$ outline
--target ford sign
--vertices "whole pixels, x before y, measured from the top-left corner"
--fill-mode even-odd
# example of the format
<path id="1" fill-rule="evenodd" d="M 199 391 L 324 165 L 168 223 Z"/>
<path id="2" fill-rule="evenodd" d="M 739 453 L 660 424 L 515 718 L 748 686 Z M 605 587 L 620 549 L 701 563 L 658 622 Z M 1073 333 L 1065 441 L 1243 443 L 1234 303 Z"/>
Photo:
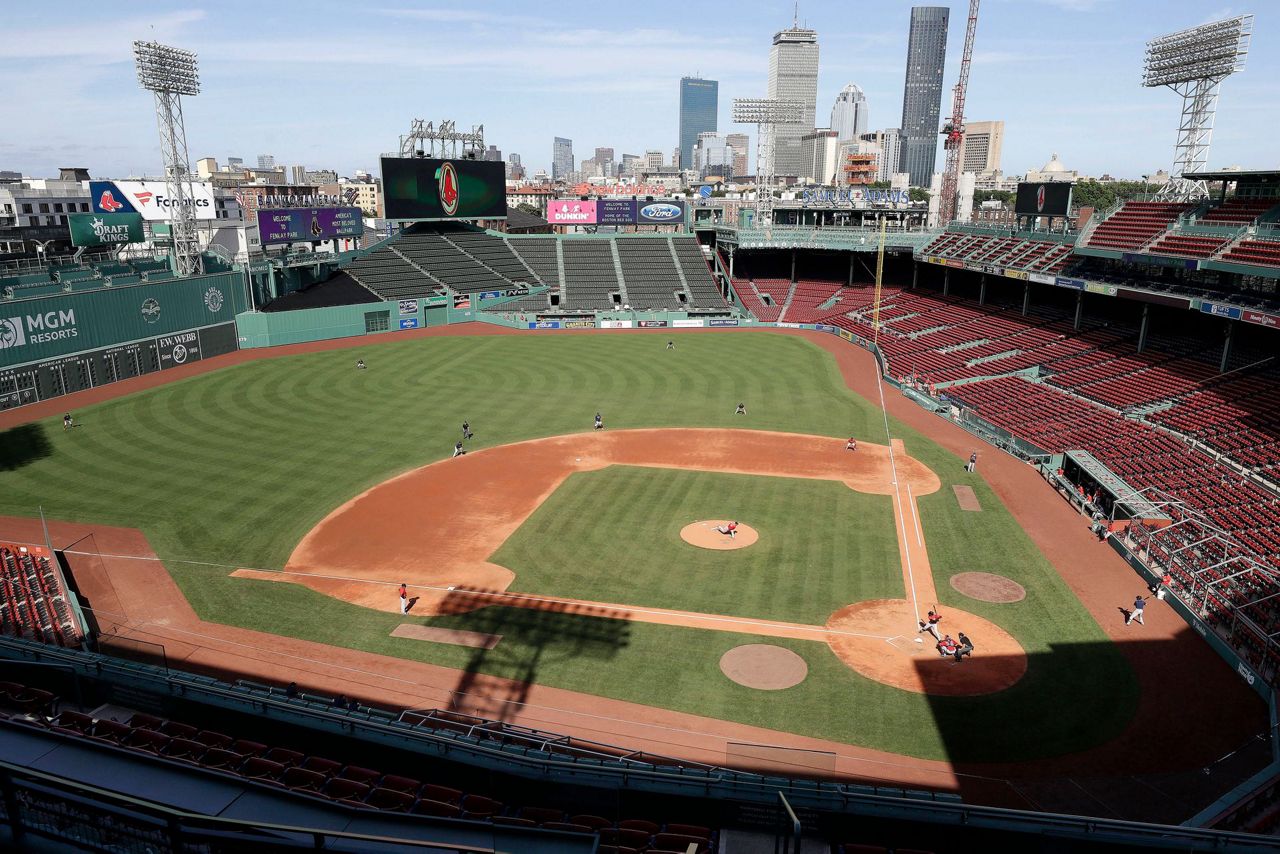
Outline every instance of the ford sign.
<path id="1" fill-rule="evenodd" d="M 683 206 L 669 203 L 653 203 L 640 208 L 640 217 L 645 220 L 654 221 L 679 221 L 683 214 Z"/>

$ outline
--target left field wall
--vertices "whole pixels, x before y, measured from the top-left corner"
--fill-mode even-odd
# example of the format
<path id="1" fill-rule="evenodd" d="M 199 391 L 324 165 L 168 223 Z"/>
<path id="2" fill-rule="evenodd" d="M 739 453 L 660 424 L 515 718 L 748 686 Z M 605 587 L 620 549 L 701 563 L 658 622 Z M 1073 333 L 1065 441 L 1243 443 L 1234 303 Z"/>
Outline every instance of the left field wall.
<path id="1" fill-rule="evenodd" d="M 237 350 L 235 315 L 247 308 L 244 278 L 238 273 L 218 274 L 0 302 L 0 411 L 25 405 Z"/>

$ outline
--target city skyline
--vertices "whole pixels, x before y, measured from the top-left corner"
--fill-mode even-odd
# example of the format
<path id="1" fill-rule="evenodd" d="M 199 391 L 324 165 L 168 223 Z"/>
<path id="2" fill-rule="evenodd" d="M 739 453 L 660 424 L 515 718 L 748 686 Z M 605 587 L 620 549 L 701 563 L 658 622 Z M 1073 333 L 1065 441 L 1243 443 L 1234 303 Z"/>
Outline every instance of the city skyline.
<path id="1" fill-rule="evenodd" d="M 605 145 L 620 151 L 670 150 L 677 133 L 679 77 L 697 69 L 720 81 L 719 132 L 755 132 L 728 120 L 732 97 L 761 97 L 767 85 L 769 38 L 791 24 L 791 3 L 748 2 L 708 34 L 689 35 L 657 24 L 647 29 L 566 28 L 528 15 L 520 4 L 496 2 L 479 12 L 450 6 L 376 8 L 342 23 L 356 48 L 342 52 L 341 65 L 355 73 L 326 80 L 325 103 L 295 96 L 337 60 L 267 34 L 277 27 L 321 40 L 341 6 L 317 0 L 306 19 L 234 1 L 202 8 L 139 2 L 123 13 L 85 2 L 62 2 L 56 24 L 30 6 L 7 10 L 8 38 L 0 50 L 0 67 L 15 90 L 36 92 L 0 143 L 0 167 L 37 177 L 56 175 L 59 166 L 86 166 L 97 176 L 159 173 L 150 96 L 136 87 L 130 41 L 153 38 L 198 52 L 204 91 L 185 103 L 190 158 L 270 151 L 281 164 L 376 173 L 378 154 L 392 150 L 413 117 L 486 125 L 486 143 L 523 155 L 528 171 L 549 170 L 553 135 L 573 139 L 584 153 Z M 991 0 L 982 9 L 967 112 L 971 118 L 1005 120 L 1003 167 L 1010 175 L 1039 167 L 1053 151 L 1082 174 L 1133 177 L 1171 167 L 1179 104 L 1172 92 L 1138 85 L 1145 40 L 1247 8 L 1213 10 L 1191 1 L 1122 3 L 1105 0 Z M 823 48 L 817 90 L 819 104 L 829 105 L 846 82 L 856 81 L 878 109 L 869 129 L 899 126 L 910 2 L 892 2 L 864 8 L 853 24 L 839 2 L 805 2 L 798 22 L 819 32 Z M 1273 166 L 1269 129 L 1280 95 L 1280 14 L 1257 7 L 1253 47 L 1245 71 L 1224 83 L 1209 166 Z M 941 112 L 948 112 L 967 3 L 950 2 L 952 14 Z M 599 14 L 595 5 L 562 3 L 557 18 L 583 20 Z M 654 1 L 653 21 L 673 20 L 686 6 Z M 451 44 L 447 56 L 419 49 L 427 37 Z M 233 25 L 242 13 L 263 24 L 248 35 Z M 567 75 L 557 62 L 572 55 L 582 75 Z M 390 82 L 373 90 L 361 83 L 372 75 Z M 428 85 L 444 73 L 451 86 Z"/>

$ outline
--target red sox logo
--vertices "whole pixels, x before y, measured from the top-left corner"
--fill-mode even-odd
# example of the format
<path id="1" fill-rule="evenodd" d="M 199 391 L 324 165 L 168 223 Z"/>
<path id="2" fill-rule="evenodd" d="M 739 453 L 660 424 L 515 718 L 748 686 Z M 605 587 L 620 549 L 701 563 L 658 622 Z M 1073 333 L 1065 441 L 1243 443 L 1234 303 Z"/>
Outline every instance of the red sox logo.
<path id="1" fill-rule="evenodd" d="M 110 190 L 104 190 L 101 194 L 99 202 L 99 207 L 104 211 L 110 213 L 117 211 L 124 207 L 122 203 L 116 200 Z"/>
<path id="2" fill-rule="evenodd" d="M 1038 212 L 1042 212 L 1044 208 L 1046 194 L 1044 185 L 1040 185 L 1037 190 L 1036 203 Z"/>
<path id="3" fill-rule="evenodd" d="M 455 215 L 459 207 L 460 195 L 458 180 L 453 163 L 445 162 L 440 169 L 438 175 L 438 194 L 443 209 L 446 215 L 451 216 Z"/>

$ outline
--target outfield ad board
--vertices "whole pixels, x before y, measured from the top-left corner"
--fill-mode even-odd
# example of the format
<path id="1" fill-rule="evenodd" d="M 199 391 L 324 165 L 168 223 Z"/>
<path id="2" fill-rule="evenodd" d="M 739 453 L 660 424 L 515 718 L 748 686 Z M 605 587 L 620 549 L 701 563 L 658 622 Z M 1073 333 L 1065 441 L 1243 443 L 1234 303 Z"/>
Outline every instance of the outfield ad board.
<path id="1" fill-rule="evenodd" d="M 36 361 L 13 367 L 0 367 L 0 411 L 198 361 L 202 359 L 235 351 L 238 345 L 235 322 L 225 322 L 211 326 L 178 331 L 163 335 Z"/>
<path id="2" fill-rule="evenodd" d="M 173 207 L 177 204 L 164 181 L 90 181 L 90 188 L 92 208 L 94 213 L 138 213 L 148 222 L 171 221 Z M 184 205 L 193 210 L 197 220 L 212 220 L 218 218 L 212 184 L 195 181 L 184 183 Z"/>
<path id="3" fill-rule="evenodd" d="M 601 225 L 631 225 L 637 222 L 638 203 L 632 200 L 602 199 L 596 203 L 597 223 Z"/>
<path id="4" fill-rule="evenodd" d="M 99 214 L 73 213 L 68 215 L 68 228 L 73 246 L 89 247 L 144 242 L 144 235 L 141 214 L 135 213 Z"/>
<path id="5" fill-rule="evenodd" d="M 328 240 L 343 237 L 359 237 L 363 232 L 362 210 L 354 207 L 324 207 L 320 208 L 262 209 L 257 210 L 257 225 L 261 243 L 265 245 Z"/>
<path id="6" fill-rule="evenodd" d="M 463 160 L 444 160 L 432 158 L 395 158 L 385 157 L 381 159 L 385 218 L 391 220 L 505 219 L 507 215 L 504 163 L 493 161 Z"/>
<path id="7" fill-rule="evenodd" d="M 1019 183 L 1015 200 L 1015 216 L 1043 216 L 1066 217 L 1069 212 L 1073 185 L 1069 182 L 1050 182 L 1028 183 Z"/>
<path id="8" fill-rule="evenodd" d="M 233 321 L 236 312 L 245 310 L 245 289 L 240 274 L 217 275 L 122 286 L 72 294 L 11 300 L 0 307 L 0 369 L 61 356 Z"/>
<path id="9" fill-rule="evenodd" d="M 636 224 L 681 224 L 685 221 L 687 209 L 683 201 L 666 200 L 643 203 L 639 203 L 636 220 Z"/>
<path id="10" fill-rule="evenodd" d="M 597 205 L 596 201 L 571 200 L 555 200 L 548 202 L 547 219 L 550 224 L 557 225 L 596 225 L 597 211 Z"/>
<path id="11" fill-rule="evenodd" d="M 661 199 L 653 201 L 560 199 L 548 201 L 547 220 L 551 225 L 646 225 L 683 224 L 687 216 L 687 207 L 683 201 Z"/>

